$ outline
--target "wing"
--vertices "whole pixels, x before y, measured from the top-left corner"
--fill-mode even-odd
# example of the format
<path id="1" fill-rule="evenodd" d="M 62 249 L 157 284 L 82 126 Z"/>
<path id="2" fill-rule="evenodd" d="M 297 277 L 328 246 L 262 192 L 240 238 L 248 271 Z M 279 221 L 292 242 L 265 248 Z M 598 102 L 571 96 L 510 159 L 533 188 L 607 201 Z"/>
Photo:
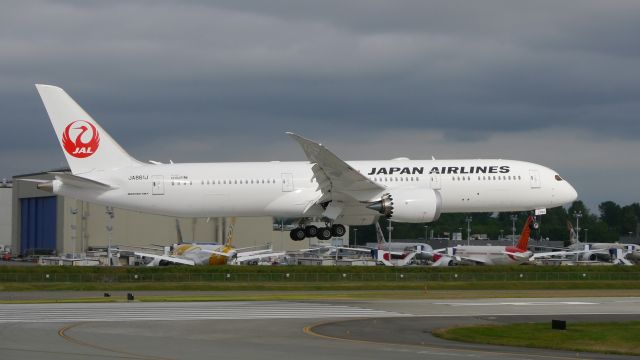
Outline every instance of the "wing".
<path id="1" fill-rule="evenodd" d="M 192 260 L 184 259 L 176 257 L 163 255 L 159 255 L 139 252 L 133 252 L 137 256 L 151 258 L 155 260 L 150 264 L 151 266 L 156 265 L 162 260 L 170 262 L 177 264 L 181 264 L 194 266 L 195 262 Z"/>
<path id="2" fill-rule="evenodd" d="M 322 196 L 315 202 L 319 204 L 331 201 L 332 202 L 323 215 L 332 218 L 337 218 L 345 207 L 357 204 L 364 209 L 365 207 L 363 203 L 369 201 L 386 188 L 382 185 L 374 182 L 370 180 L 365 176 L 335 155 L 325 147 L 320 144 L 288 131 L 287 134 L 300 144 L 309 162 L 313 164 L 312 169 L 315 178 L 318 183 L 318 189 L 322 191 Z"/>
<path id="3" fill-rule="evenodd" d="M 463 257 L 455 256 L 455 258 L 459 261 L 474 263 L 479 264 L 483 264 L 483 265 L 487 263 L 487 261 L 483 259 L 467 257 Z"/>
<path id="4" fill-rule="evenodd" d="M 238 263 L 243 263 L 248 261 L 264 259 L 265 258 L 269 258 L 280 257 L 285 255 L 285 252 L 268 252 L 266 253 L 255 254 L 243 256 L 238 255 L 236 259 L 237 264 Z"/>

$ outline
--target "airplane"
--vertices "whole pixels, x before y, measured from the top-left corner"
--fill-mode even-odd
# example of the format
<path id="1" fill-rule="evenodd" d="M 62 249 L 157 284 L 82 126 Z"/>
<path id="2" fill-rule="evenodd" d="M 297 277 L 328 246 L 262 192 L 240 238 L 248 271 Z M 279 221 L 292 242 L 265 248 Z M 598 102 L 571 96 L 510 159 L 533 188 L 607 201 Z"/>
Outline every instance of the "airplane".
<path id="1" fill-rule="evenodd" d="M 407 266 L 415 260 L 419 260 L 432 261 L 434 252 L 432 247 L 428 244 L 420 243 L 413 244 L 407 248 L 406 244 L 395 244 L 386 240 L 381 227 L 377 221 L 375 224 L 377 244 L 376 248 L 370 250 L 374 259 L 379 263 L 386 266 Z"/>
<path id="2" fill-rule="evenodd" d="M 133 158 L 87 113 L 62 89 L 56 86 L 37 84 L 37 88 L 72 173 L 52 173 L 54 180 L 38 183 L 37 189 L 90 202 L 131 210 L 177 217 L 217 217 L 264 216 L 300 218 L 296 228 L 290 231 L 291 240 L 299 241 L 311 236 L 325 241 L 333 236 L 342 236 L 346 231 L 345 225 L 370 225 L 383 216 L 395 222 L 425 223 L 437 220 L 441 213 L 515 211 L 526 211 L 560 206 L 575 200 L 578 196 L 576 190 L 555 171 L 544 166 L 528 162 L 497 159 L 435 160 L 411 160 L 407 158 L 396 158 L 391 160 L 343 161 L 324 146 L 291 132 L 286 133 L 301 146 L 308 161 L 288 162 L 164 163 L 155 162 L 144 163 Z M 325 222 L 324 228 L 309 225 L 314 218 Z"/>
<path id="3" fill-rule="evenodd" d="M 155 266 L 172 264 L 195 265 L 229 265 L 245 264 L 251 262 L 256 262 L 266 258 L 270 259 L 284 256 L 285 252 L 273 252 L 269 245 L 268 249 L 263 247 L 236 248 L 232 246 L 235 223 L 235 218 L 231 218 L 231 224 L 224 244 L 206 243 L 186 243 L 182 242 L 181 231 L 177 226 L 179 242 L 169 247 L 164 247 L 164 253 L 161 255 L 137 251 L 133 253 L 138 257 L 151 259 L 146 266 Z"/>
<path id="4" fill-rule="evenodd" d="M 522 264 L 527 263 L 533 254 L 528 248 L 528 244 L 533 217 L 529 216 L 523 228 L 518 242 L 516 246 L 475 246 L 461 245 L 449 248 L 434 250 L 433 259 L 434 262 L 432 266 L 450 266 L 462 263 L 489 265 L 505 265 Z"/>
<path id="5" fill-rule="evenodd" d="M 558 260 L 562 261 L 567 259 L 567 257 L 574 258 L 577 263 L 586 263 L 609 262 L 622 265 L 631 265 L 640 259 L 640 246 L 636 244 L 610 243 L 584 243 L 579 241 L 576 232 L 571 223 L 567 220 L 567 227 L 569 231 L 569 238 L 570 244 L 567 248 L 556 249 L 557 251 L 537 253 L 532 256 L 532 260 L 542 259 L 549 260 Z"/>

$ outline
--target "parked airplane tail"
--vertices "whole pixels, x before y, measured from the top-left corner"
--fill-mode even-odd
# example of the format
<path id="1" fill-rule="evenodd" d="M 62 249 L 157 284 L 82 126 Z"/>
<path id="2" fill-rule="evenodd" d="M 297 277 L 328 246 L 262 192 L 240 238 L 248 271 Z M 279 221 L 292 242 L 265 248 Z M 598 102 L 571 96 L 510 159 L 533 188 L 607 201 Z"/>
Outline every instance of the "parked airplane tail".
<path id="1" fill-rule="evenodd" d="M 579 241 L 577 241 L 576 233 L 571 223 L 567 219 L 567 226 L 570 234 L 570 238 L 569 239 L 571 244 L 575 244 Z"/>
<path id="2" fill-rule="evenodd" d="M 129 155 L 121 146 L 112 139 L 110 135 L 61 88 L 49 85 L 35 84 L 41 97 L 65 156 L 73 175 L 88 173 L 97 170 L 111 170 L 126 167 L 143 165 Z"/>
<path id="3" fill-rule="evenodd" d="M 528 243 L 530 237 L 530 233 L 531 229 L 530 227 L 533 221 L 533 217 L 529 216 L 526 221 L 522 231 L 521 234 L 517 247 L 518 249 L 523 251 L 527 251 Z"/>
<path id="4" fill-rule="evenodd" d="M 385 239 L 382 229 L 377 221 L 375 223 L 376 232 L 376 236 L 378 249 L 382 249 L 382 246 L 388 242 Z"/>
<path id="5" fill-rule="evenodd" d="M 236 217 L 232 217 L 229 219 L 231 219 L 228 226 L 226 237 L 226 239 L 224 243 L 226 247 L 231 247 L 233 242 L 235 233 L 234 234 L 235 229 Z"/>

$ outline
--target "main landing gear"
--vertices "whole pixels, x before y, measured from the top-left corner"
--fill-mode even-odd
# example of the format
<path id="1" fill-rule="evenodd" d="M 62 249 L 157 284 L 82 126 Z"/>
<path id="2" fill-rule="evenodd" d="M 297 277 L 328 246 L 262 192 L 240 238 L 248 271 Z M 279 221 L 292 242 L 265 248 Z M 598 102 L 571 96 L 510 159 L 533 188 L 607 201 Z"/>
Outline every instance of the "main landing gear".
<path id="1" fill-rule="evenodd" d="M 338 224 L 334 224 L 331 226 L 327 225 L 327 226 L 319 228 L 313 225 L 308 225 L 304 227 L 299 227 L 294 229 L 290 231 L 290 236 L 292 240 L 296 241 L 300 241 L 306 238 L 316 237 L 320 240 L 327 240 L 333 237 L 341 237 L 345 235 L 346 229 L 344 225 Z"/>

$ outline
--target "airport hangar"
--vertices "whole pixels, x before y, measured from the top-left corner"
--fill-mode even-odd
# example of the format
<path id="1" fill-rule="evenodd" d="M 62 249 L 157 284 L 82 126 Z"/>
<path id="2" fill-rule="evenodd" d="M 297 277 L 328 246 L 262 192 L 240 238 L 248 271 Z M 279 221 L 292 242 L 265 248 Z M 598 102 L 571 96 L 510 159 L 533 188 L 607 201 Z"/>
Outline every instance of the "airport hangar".
<path id="1" fill-rule="evenodd" d="M 67 197 L 53 195 L 36 188 L 37 183 L 29 180 L 52 180 L 54 176 L 46 172 L 13 176 L 13 189 L 3 189 L 2 211 L 7 212 L 7 201 L 10 209 L 11 227 L 11 248 L 13 254 L 26 256 L 37 253 L 41 255 L 54 253 L 58 255 L 85 252 L 90 248 L 107 248 L 109 240 L 108 224 L 112 226 L 112 246 L 148 247 L 152 244 L 167 246 L 178 242 L 176 217 L 156 215 L 114 208 L 114 218 L 110 220 L 105 206 L 86 202 Z M 272 244 L 274 251 L 287 251 L 306 248 L 315 243 L 308 240 L 295 242 L 290 239 L 288 230 L 274 232 L 273 217 L 239 217 L 235 220 L 232 245 L 239 248 Z M 231 218 L 179 218 L 181 234 L 184 242 L 209 242 L 224 243 L 231 223 Z M 348 239 L 348 234 L 340 242 L 346 243 Z M 12 198 L 4 199 L 8 193 L 12 193 Z M 67 168 L 56 172 L 69 172 Z"/>

